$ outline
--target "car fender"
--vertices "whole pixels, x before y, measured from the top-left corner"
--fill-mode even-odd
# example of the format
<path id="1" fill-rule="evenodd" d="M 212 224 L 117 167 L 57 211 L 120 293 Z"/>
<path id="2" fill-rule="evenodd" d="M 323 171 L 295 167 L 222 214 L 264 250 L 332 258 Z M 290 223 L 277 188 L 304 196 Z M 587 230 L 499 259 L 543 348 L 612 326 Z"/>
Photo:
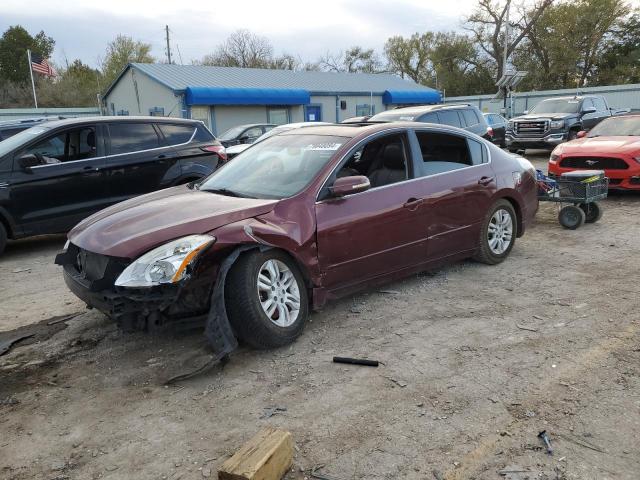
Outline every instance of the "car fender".
<path id="1" fill-rule="evenodd" d="M 0 222 L 4 224 L 5 227 L 7 227 L 7 233 L 10 239 L 15 239 L 20 238 L 22 233 L 22 229 L 15 223 L 12 216 L 6 208 L 0 206 Z"/>

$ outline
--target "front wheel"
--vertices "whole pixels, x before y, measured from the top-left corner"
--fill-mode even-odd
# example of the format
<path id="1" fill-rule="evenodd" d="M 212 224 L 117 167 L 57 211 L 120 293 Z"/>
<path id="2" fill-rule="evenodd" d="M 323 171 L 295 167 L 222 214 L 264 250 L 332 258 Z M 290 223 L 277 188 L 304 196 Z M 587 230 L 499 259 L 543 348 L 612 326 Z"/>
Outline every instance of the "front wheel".
<path id="1" fill-rule="evenodd" d="M 585 214 L 585 223 L 594 223 L 602 218 L 603 211 L 601 206 L 596 202 L 589 203 L 583 203 L 579 205 L 579 208 L 583 210 Z"/>
<path id="2" fill-rule="evenodd" d="M 585 223 L 586 217 L 585 213 L 582 209 L 577 206 L 573 205 L 567 205 L 561 209 L 558 215 L 558 219 L 560 224 L 565 228 L 573 230 L 577 229 Z"/>
<path id="3" fill-rule="evenodd" d="M 487 264 L 493 265 L 502 262 L 509 254 L 514 245 L 517 234 L 517 218 L 513 207 L 509 201 L 505 200 L 498 200 L 490 209 L 482 226 L 480 237 L 480 243 L 478 252 L 474 258 L 478 261 Z"/>
<path id="4" fill-rule="evenodd" d="M 285 253 L 275 250 L 268 250 L 264 252 L 254 251 L 243 254 L 229 272 L 225 288 L 225 301 L 230 322 L 239 338 L 255 348 L 262 349 L 280 347 L 292 342 L 302 333 L 308 316 L 308 297 L 303 277 L 294 261 Z"/>

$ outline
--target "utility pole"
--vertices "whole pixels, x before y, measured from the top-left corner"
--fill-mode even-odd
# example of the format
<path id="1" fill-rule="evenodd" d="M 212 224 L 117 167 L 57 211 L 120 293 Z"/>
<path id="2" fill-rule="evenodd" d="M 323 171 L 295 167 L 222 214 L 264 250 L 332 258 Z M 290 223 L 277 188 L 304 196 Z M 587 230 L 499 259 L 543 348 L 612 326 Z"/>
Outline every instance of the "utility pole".
<path id="1" fill-rule="evenodd" d="M 167 56 L 168 64 L 172 64 L 171 57 L 170 41 L 169 34 L 169 26 L 167 25 L 165 26 L 166 38 L 166 42 Z"/>
<path id="2" fill-rule="evenodd" d="M 509 38 L 509 26 L 510 8 L 511 0 L 507 0 L 506 11 L 506 16 L 504 36 L 503 59 L 503 76 L 507 76 L 508 66 L 508 60 Z M 510 113 L 507 112 L 507 98 L 509 91 L 509 87 L 507 83 L 504 87 L 504 92 L 503 107 L 506 118 L 510 118 Z"/>

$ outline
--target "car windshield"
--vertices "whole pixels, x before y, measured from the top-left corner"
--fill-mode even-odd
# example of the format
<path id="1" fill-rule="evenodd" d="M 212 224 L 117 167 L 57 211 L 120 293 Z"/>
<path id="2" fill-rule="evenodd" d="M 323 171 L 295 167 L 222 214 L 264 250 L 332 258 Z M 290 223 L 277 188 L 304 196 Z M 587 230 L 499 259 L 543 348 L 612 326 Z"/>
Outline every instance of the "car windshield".
<path id="1" fill-rule="evenodd" d="M 225 140 L 223 141 L 235 139 L 239 135 L 246 129 L 246 126 L 241 125 L 243 126 L 232 127 L 234 128 L 229 129 L 223 133 L 217 138 L 220 140 Z"/>
<path id="2" fill-rule="evenodd" d="M 47 130 L 46 128 L 38 127 L 33 127 L 22 131 L 16 134 L 1 142 L 0 143 L 0 157 L 1 157 L 28 142 L 34 138 L 38 135 Z"/>
<path id="3" fill-rule="evenodd" d="M 289 135 L 274 136 L 257 144 L 240 154 L 222 168 L 213 173 L 198 187 L 200 190 L 220 193 L 225 195 L 254 198 L 277 199 L 287 198 L 299 192 L 308 185 L 334 154 L 349 139 L 344 137 L 319 135 Z"/>
<path id="4" fill-rule="evenodd" d="M 546 100 L 539 103 L 529 111 L 533 114 L 556 113 L 577 113 L 579 106 L 579 100 L 566 100 L 557 99 L 553 100 Z"/>
<path id="5" fill-rule="evenodd" d="M 640 116 L 622 116 L 620 117 L 614 117 L 604 120 L 590 130 L 587 136 L 589 137 L 608 136 L 640 136 Z"/>

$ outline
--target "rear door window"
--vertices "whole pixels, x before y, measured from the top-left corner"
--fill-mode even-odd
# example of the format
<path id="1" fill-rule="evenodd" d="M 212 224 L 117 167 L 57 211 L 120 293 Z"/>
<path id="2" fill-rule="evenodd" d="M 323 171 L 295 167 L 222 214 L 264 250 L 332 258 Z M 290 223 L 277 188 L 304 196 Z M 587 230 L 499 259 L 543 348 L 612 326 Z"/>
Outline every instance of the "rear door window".
<path id="1" fill-rule="evenodd" d="M 439 118 L 438 117 L 437 113 L 433 112 L 425 114 L 421 117 L 420 118 L 420 122 L 429 123 L 433 123 L 437 124 L 441 123 Z"/>
<path id="2" fill-rule="evenodd" d="M 466 137 L 438 132 L 416 131 L 415 133 L 418 141 L 423 162 L 421 166 L 421 176 L 427 176 L 449 172 L 474 165 L 476 160 L 471 152 Z M 480 151 L 480 163 L 483 155 Z"/>
<path id="3" fill-rule="evenodd" d="M 165 140 L 168 145 L 177 145 L 189 142 L 194 135 L 196 129 L 194 125 L 159 124 L 158 127 L 164 136 Z"/>
<path id="4" fill-rule="evenodd" d="M 210 142 L 214 140 L 215 138 L 208 130 L 208 129 L 201 125 L 199 125 L 195 128 L 197 128 L 195 136 L 193 140 L 195 142 Z"/>
<path id="5" fill-rule="evenodd" d="M 481 143 L 471 139 L 467 139 L 471 162 L 474 165 L 478 165 L 487 162 L 486 154 L 487 156 L 485 149 Z"/>
<path id="6" fill-rule="evenodd" d="M 109 124 L 110 142 L 110 154 L 113 155 L 128 153 L 156 148 L 160 146 L 158 134 L 151 123 L 118 123 Z"/>
<path id="7" fill-rule="evenodd" d="M 449 111 L 444 110 L 444 111 L 437 112 L 440 120 L 440 123 L 456 127 L 462 127 L 457 111 L 453 110 L 447 110 Z"/>

